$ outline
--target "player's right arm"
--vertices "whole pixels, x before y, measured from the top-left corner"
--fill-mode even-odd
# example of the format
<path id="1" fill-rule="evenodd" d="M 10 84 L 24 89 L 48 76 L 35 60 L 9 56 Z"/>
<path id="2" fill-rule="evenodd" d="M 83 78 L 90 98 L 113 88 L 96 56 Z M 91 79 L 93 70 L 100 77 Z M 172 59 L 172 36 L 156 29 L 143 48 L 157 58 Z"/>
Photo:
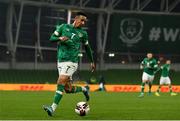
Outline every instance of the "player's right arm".
<path id="1" fill-rule="evenodd" d="M 140 65 L 140 69 L 143 69 L 144 68 L 145 60 L 143 60 Z"/>
<path id="2" fill-rule="evenodd" d="M 64 28 L 64 24 L 60 24 L 62 25 L 56 26 L 56 30 L 54 32 L 50 37 L 50 41 L 53 42 L 57 42 L 62 39 L 62 41 L 66 39 L 65 37 L 61 37 L 63 26 Z"/>

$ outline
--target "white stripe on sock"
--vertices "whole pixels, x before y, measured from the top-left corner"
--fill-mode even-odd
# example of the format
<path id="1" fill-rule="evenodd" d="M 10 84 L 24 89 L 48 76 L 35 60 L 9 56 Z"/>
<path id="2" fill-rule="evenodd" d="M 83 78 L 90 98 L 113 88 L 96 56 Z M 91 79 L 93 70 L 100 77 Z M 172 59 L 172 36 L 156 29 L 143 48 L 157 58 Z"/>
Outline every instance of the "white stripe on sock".
<path id="1" fill-rule="evenodd" d="M 82 91 L 84 91 L 84 92 L 88 90 L 84 87 L 82 87 Z"/>
<path id="2" fill-rule="evenodd" d="M 144 88 L 144 86 L 141 86 L 141 88 Z"/>
<path id="3" fill-rule="evenodd" d="M 55 92 L 61 95 L 63 94 L 63 92 L 58 90 Z"/>

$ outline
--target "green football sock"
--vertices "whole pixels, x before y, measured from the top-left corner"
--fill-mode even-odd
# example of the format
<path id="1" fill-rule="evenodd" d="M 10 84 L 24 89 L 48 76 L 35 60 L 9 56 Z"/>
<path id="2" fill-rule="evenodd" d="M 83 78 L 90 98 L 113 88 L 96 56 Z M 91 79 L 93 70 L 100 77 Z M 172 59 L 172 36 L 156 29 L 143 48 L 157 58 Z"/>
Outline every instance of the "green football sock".
<path id="1" fill-rule="evenodd" d="M 171 94 L 172 92 L 172 86 L 170 84 L 169 88 Z"/>
<path id="2" fill-rule="evenodd" d="M 76 93 L 84 91 L 82 90 L 84 89 L 80 86 L 72 86 L 72 89 L 70 90 L 65 90 L 67 94 L 68 93 Z"/>
<path id="3" fill-rule="evenodd" d="M 55 104 L 59 104 L 60 101 L 62 97 L 64 88 L 64 85 L 59 84 L 58 83 L 57 88 L 54 98 L 54 102 Z"/>
<path id="4" fill-rule="evenodd" d="M 144 88 L 145 84 L 146 83 L 142 82 L 141 87 L 141 93 L 144 93 Z"/>
<path id="5" fill-rule="evenodd" d="M 159 94 L 161 87 L 161 86 L 159 86 L 157 91 Z"/>
<path id="6" fill-rule="evenodd" d="M 149 93 L 151 93 L 151 89 L 152 85 L 149 81 Z"/>
<path id="7" fill-rule="evenodd" d="M 73 86 L 72 89 L 73 94 L 74 93 L 81 92 L 83 91 L 82 88 L 83 87 L 77 86 Z"/>

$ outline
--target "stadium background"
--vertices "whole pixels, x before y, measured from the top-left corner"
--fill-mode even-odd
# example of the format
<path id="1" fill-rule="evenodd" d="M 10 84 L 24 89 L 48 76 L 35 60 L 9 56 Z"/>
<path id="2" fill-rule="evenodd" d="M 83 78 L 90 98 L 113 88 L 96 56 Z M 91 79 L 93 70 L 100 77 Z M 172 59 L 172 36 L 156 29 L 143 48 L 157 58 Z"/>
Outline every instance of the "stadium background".
<path id="1" fill-rule="evenodd" d="M 139 69 L 139 64 L 146 55 L 147 52 L 153 52 L 157 60 L 168 58 L 172 60 L 172 71 L 171 75 L 173 80 L 173 84 L 179 84 L 180 58 L 180 22 L 180 9 L 179 0 L 124 0 L 120 1 L 116 0 L 99 0 L 101 1 L 91 0 L 87 1 L 81 0 L 80 1 L 76 0 L 72 1 L 68 0 L 44 0 L 40 1 L 8 0 L 0 0 L 0 58 L 0 70 L 1 68 L 0 79 L 0 83 L 55 83 L 57 75 L 56 66 L 56 44 L 52 44 L 49 40 L 50 35 L 54 30 L 56 24 L 66 23 L 70 23 L 73 21 L 74 13 L 81 10 L 85 11 L 88 15 L 88 23 L 84 28 L 88 31 L 90 43 L 92 46 L 97 67 L 97 71 L 93 74 L 88 74 L 88 60 L 84 52 L 84 48 L 81 49 L 82 55 L 79 65 L 79 70 L 75 75 L 74 80 L 80 80 L 87 81 L 93 76 L 98 79 L 98 75 L 103 74 L 107 83 L 139 84 L 141 79 L 141 72 Z M 156 85 L 159 81 L 155 81 Z"/>
<path id="2" fill-rule="evenodd" d="M 180 90 L 180 8 L 180 0 L 0 0 L 0 120 L 34 120 L 61 120 L 65 119 L 84 120 L 138 120 L 179 120 L 180 104 L 180 98 L 179 94 Z M 83 94 L 65 95 L 62 100 L 62 105 L 57 111 L 54 117 L 48 117 L 41 108 L 43 104 L 49 104 L 52 100 L 58 75 L 56 67 L 56 44 L 50 43 L 49 38 L 54 29 L 57 24 L 66 23 L 72 23 L 76 11 L 83 11 L 87 13 L 88 17 L 88 21 L 85 27 L 89 35 L 89 41 L 92 46 L 95 60 L 97 67 L 96 71 L 92 74 L 89 70 L 88 60 L 83 47 L 81 48 L 80 61 L 78 70 L 73 77 L 74 83 L 81 84 L 85 84 L 85 82 L 90 82 L 91 91 L 98 89 L 99 76 L 103 75 L 105 79 L 107 88 L 109 92 L 102 91 L 96 92 L 90 92 L 91 98 L 89 103 L 91 110 L 89 115 L 82 117 L 75 115 L 74 108 L 77 102 L 84 100 Z M 158 97 L 146 94 L 144 98 L 138 98 L 140 88 L 142 72 L 139 68 L 139 64 L 146 55 L 147 52 L 152 52 L 157 60 L 161 61 L 166 58 L 171 59 L 172 63 L 170 74 L 173 86 L 173 91 L 178 93 L 178 96 L 170 96 L 169 93 L 165 93 Z M 160 73 L 158 72 L 154 79 L 153 91 L 155 91 L 159 82 Z M 168 88 L 164 87 L 161 91 L 168 92 Z"/>

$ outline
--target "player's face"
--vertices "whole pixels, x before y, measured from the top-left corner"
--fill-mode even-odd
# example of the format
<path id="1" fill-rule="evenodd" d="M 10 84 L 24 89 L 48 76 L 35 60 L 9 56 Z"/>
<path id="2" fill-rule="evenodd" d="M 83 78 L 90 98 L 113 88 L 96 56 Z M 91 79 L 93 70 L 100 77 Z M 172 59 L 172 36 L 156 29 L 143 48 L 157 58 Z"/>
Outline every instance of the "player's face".
<path id="1" fill-rule="evenodd" d="M 171 62 L 172 61 L 168 60 L 167 59 L 166 64 L 171 64 Z"/>
<path id="2" fill-rule="evenodd" d="M 153 57 L 152 53 L 148 53 L 147 56 L 147 58 L 151 59 Z"/>
<path id="3" fill-rule="evenodd" d="M 74 26 L 76 27 L 80 27 L 84 26 L 87 20 L 87 17 L 80 15 L 81 16 L 77 16 L 75 17 Z"/>

